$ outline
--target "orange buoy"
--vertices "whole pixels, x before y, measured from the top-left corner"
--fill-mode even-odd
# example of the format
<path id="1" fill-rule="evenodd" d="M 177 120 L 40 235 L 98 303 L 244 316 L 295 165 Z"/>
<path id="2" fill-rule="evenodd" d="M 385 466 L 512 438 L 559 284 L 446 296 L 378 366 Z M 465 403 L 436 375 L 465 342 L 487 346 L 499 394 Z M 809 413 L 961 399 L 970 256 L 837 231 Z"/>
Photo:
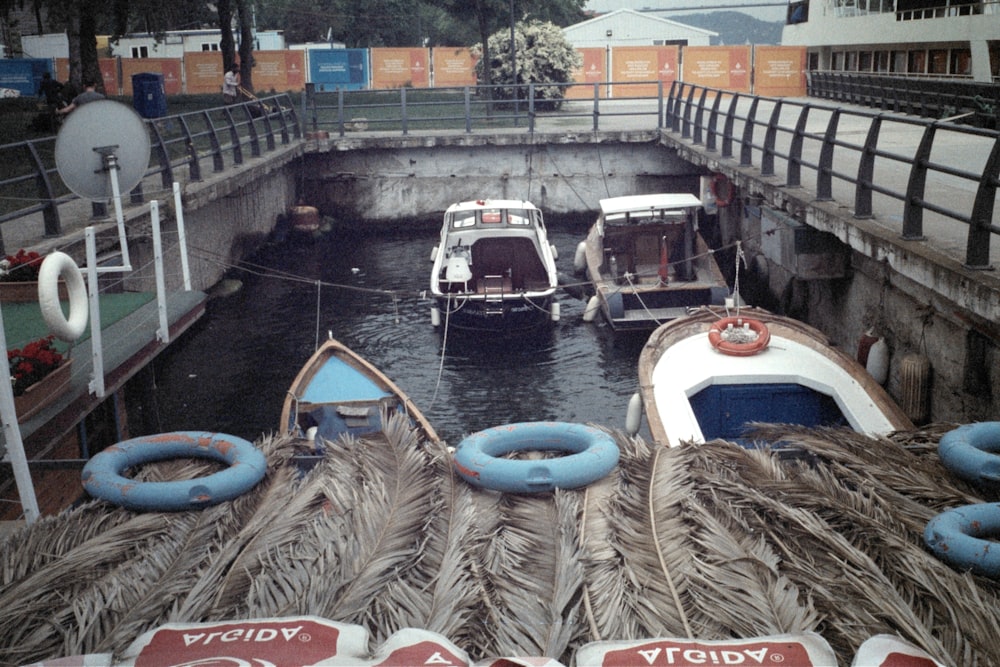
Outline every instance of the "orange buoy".
<path id="1" fill-rule="evenodd" d="M 770 338 L 770 331 L 763 322 L 754 319 L 741 317 L 727 317 L 721 319 L 712 325 L 708 335 L 710 344 L 716 349 L 725 354 L 733 356 L 752 356 L 764 350 L 768 346 Z"/>

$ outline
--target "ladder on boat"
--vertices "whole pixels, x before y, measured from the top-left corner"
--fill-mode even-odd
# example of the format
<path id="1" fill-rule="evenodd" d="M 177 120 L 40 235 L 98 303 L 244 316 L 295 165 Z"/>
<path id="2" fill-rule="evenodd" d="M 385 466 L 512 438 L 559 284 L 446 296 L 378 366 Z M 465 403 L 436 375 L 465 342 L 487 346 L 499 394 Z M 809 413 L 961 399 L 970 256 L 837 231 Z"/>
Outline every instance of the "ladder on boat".
<path id="1" fill-rule="evenodd" d="M 503 298 L 505 293 L 511 290 L 510 279 L 500 275 L 488 275 L 483 277 L 483 289 L 484 297 L 483 312 L 487 315 L 503 315 L 504 309 Z"/>

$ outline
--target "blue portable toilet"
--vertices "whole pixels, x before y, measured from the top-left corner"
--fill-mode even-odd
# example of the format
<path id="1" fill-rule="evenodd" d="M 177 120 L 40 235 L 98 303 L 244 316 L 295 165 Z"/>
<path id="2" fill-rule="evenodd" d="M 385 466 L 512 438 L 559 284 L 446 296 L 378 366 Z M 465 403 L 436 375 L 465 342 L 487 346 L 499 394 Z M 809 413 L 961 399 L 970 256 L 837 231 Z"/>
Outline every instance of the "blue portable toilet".
<path id="1" fill-rule="evenodd" d="M 145 72 L 132 75 L 133 99 L 133 105 L 137 112 L 144 118 L 158 118 L 166 115 L 166 96 L 162 74 Z"/>

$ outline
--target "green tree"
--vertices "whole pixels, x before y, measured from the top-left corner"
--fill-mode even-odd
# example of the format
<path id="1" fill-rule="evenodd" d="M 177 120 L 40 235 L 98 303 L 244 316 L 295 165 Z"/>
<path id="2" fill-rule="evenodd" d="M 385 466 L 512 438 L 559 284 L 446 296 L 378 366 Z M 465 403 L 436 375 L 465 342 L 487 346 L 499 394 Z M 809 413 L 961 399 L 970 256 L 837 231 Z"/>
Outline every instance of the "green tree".
<path id="1" fill-rule="evenodd" d="M 561 105 L 565 91 L 565 87 L 539 84 L 571 83 L 574 71 L 581 66 L 581 56 L 566 39 L 561 29 L 553 23 L 536 20 L 516 22 L 514 40 L 515 58 L 511 58 L 510 31 L 500 30 L 489 37 L 489 60 L 478 47 L 473 47 L 473 52 L 477 57 L 477 73 L 480 79 L 486 78 L 502 82 L 516 81 L 517 84 L 535 84 L 534 93 L 537 109 L 558 109 Z M 513 87 L 502 87 L 495 90 L 494 99 L 513 100 L 515 93 Z M 523 100 L 528 96 L 526 87 L 519 85 L 516 90 L 518 98 Z M 485 74 L 487 66 L 492 74 Z M 512 71 L 512 59 L 515 67 Z"/>

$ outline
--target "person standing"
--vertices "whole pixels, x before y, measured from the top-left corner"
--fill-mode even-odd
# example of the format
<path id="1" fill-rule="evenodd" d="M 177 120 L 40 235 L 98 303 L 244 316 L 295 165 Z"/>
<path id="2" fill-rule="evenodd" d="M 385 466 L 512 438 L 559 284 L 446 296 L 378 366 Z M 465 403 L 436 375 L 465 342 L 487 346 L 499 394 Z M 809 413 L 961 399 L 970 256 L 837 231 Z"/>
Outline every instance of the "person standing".
<path id="1" fill-rule="evenodd" d="M 233 63 L 225 74 L 222 88 L 224 103 L 227 105 L 236 104 L 238 97 L 238 88 L 240 83 L 239 64 Z"/>
<path id="2" fill-rule="evenodd" d="M 56 111 L 57 114 L 64 115 L 68 114 L 77 108 L 90 102 L 105 99 L 104 95 L 96 91 L 96 82 L 87 79 L 84 83 L 84 91 L 74 97 L 70 104 Z"/>

